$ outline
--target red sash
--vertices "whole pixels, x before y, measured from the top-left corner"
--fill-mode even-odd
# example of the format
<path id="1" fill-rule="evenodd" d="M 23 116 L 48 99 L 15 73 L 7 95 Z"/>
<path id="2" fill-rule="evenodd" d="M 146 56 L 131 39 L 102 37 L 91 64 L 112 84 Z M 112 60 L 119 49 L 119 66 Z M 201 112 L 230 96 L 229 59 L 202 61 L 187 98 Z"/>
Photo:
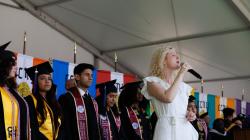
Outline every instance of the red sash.
<path id="1" fill-rule="evenodd" d="M 132 126 L 138 136 L 140 136 L 142 140 L 142 134 L 142 133 L 139 120 L 138 119 L 136 114 L 131 107 L 126 107 L 127 112 Z"/>
<path id="2" fill-rule="evenodd" d="M 76 113 L 78 129 L 79 137 L 80 140 L 88 140 L 88 131 L 87 116 L 85 108 L 85 104 L 83 99 L 80 94 L 77 88 L 73 88 L 71 94 L 74 100 L 76 109 Z"/>
<path id="3" fill-rule="evenodd" d="M 106 116 L 100 115 L 100 125 L 102 126 L 102 130 L 103 136 L 105 140 L 112 140 L 112 133 L 110 123 L 110 122 L 107 114 Z M 118 129 L 118 131 L 120 130 L 121 122 L 120 117 L 115 117 L 112 111 L 111 109 L 111 111 L 112 115 L 115 121 L 117 129 Z"/>
<path id="4" fill-rule="evenodd" d="M 102 127 L 102 133 L 105 140 L 112 140 L 112 137 L 110 123 L 108 117 L 109 116 L 106 116 L 100 115 L 100 123 Z"/>

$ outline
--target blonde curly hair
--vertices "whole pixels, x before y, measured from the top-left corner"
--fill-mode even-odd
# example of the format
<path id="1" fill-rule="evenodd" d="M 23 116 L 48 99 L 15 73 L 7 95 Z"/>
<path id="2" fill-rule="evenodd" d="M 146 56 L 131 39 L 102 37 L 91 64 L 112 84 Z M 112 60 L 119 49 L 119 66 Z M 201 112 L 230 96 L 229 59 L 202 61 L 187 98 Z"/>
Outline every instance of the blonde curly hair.
<path id="1" fill-rule="evenodd" d="M 156 50 L 153 55 L 151 61 L 150 67 L 150 71 L 149 75 L 151 76 L 155 76 L 160 78 L 162 79 L 166 78 L 164 76 L 164 61 L 167 54 L 171 52 L 175 52 L 175 49 L 170 47 L 163 47 L 161 48 Z M 176 71 L 173 76 L 174 78 L 176 74 Z"/>

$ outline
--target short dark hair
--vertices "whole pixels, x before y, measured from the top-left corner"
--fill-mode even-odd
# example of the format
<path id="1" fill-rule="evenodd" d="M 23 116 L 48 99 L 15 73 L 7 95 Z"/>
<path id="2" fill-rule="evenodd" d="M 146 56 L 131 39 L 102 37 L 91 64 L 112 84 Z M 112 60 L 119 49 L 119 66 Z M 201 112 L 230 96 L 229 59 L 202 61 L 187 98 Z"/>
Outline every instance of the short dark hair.
<path id="1" fill-rule="evenodd" d="M 222 133 L 224 133 L 225 126 L 224 125 L 224 120 L 221 118 L 217 118 L 219 119 L 214 120 L 213 125 L 213 129 L 214 129 Z"/>
<path id="2" fill-rule="evenodd" d="M 233 116 L 234 110 L 235 109 L 229 108 L 224 108 L 223 111 L 224 118 L 226 118 L 230 116 Z"/>
<path id="3" fill-rule="evenodd" d="M 79 75 L 85 70 L 87 69 L 91 69 L 93 71 L 94 70 L 94 66 L 90 64 L 84 63 L 80 63 L 82 64 L 78 64 L 74 69 L 74 75 L 78 74 Z"/>

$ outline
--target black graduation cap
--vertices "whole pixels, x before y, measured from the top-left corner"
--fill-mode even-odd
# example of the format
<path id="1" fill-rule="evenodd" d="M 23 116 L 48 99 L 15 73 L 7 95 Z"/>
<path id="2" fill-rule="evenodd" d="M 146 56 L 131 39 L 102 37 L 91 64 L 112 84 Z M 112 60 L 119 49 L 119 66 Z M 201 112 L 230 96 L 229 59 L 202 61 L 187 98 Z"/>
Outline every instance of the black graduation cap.
<path id="1" fill-rule="evenodd" d="M 205 118 L 208 114 L 208 112 L 204 112 L 206 113 L 202 113 L 200 116 L 200 118 Z"/>
<path id="2" fill-rule="evenodd" d="M 10 40 L 9 42 L 5 43 L 5 44 L 0 46 L 0 64 L 3 62 L 9 61 L 7 62 L 15 62 L 16 61 L 16 57 L 14 53 L 8 50 L 6 50 L 6 49 L 11 42 Z"/>
<path id="3" fill-rule="evenodd" d="M 43 63 L 29 68 L 25 68 L 25 70 L 28 75 L 33 82 L 34 82 L 35 78 L 35 76 L 40 76 L 38 75 L 45 74 L 49 74 L 53 72 L 53 70 L 49 62 L 45 62 Z M 36 74 L 37 71 L 37 75 Z"/>
<path id="4" fill-rule="evenodd" d="M 6 49 L 11 42 L 11 41 L 8 42 L 0 46 L 0 51 L 2 51 Z"/>
<path id="5" fill-rule="evenodd" d="M 231 116 L 233 115 L 234 111 L 234 109 L 230 108 L 225 108 L 224 107 L 223 112 L 224 117 Z"/>
<path id="6" fill-rule="evenodd" d="M 96 86 L 97 90 L 98 88 L 100 92 L 100 95 L 96 97 L 96 99 L 98 106 L 99 114 L 100 114 L 105 116 L 106 114 L 106 98 L 108 94 L 113 93 L 117 93 L 117 89 L 115 85 L 116 81 L 117 80 L 111 80 L 113 81 L 109 81 L 102 83 L 101 83 L 97 85 Z"/>
<path id="7" fill-rule="evenodd" d="M 116 93 L 117 93 L 117 89 L 115 85 L 116 81 L 117 80 L 114 80 L 110 81 L 102 83 L 96 85 L 96 88 L 99 89 L 99 90 L 101 94 L 105 94 L 108 95 L 108 94 L 113 92 Z"/>
<path id="8" fill-rule="evenodd" d="M 189 104 L 191 102 L 195 102 L 196 98 L 192 95 L 190 95 L 188 100 Z"/>
<path id="9" fill-rule="evenodd" d="M 121 86 L 122 91 L 119 97 L 119 102 L 118 100 L 119 107 L 127 106 L 131 106 L 133 103 L 137 101 L 137 97 L 138 89 L 141 88 L 142 88 L 143 84 L 143 82 L 142 81 L 138 81 L 136 82 L 129 83 L 125 84 L 122 88 Z"/>
<path id="10" fill-rule="evenodd" d="M 136 81 L 138 82 L 133 82 L 125 84 L 125 85 L 120 88 L 121 89 L 125 90 L 126 89 L 136 89 L 144 87 L 143 86 L 143 82 L 141 81 Z"/>

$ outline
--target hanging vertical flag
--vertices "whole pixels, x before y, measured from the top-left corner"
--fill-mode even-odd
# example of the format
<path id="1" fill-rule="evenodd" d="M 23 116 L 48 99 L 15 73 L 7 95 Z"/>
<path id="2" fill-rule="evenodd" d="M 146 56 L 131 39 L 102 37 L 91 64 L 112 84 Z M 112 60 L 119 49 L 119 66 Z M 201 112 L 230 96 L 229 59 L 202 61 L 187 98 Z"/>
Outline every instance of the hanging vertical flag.
<path id="1" fill-rule="evenodd" d="M 195 88 L 193 88 L 190 94 L 190 95 L 194 96 L 195 94 L 195 90 L 196 92 Z"/>
<path id="2" fill-rule="evenodd" d="M 69 76 L 68 72 L 69 68 L 69 63 L 67 62 L 62 61 L 58 60 L 53 60 L 53 71 L 54 69 L 53 76 L 53 81 L 57 86 L 57 93 L 56 97 L 59 98 L 59 96 L 65 93 L 66 91 L 65 87 L 66 81 L 67 81 Z"/>
<path id="3" fill-rule="evenodd" d="M 28 68 L 33 66 L 33 57 L 21 54 L 18 54 L 17 57 L 17 78 L 16 80 L 18 84 L 22 84 L 24 83 L 28 84 L 29 88 L 32 88 L 32 84 L 31 81 L 25 71 L 25 68 Z"/>
<path id="4" fill-rule="evenodd" d="M 203 113 L 207 112 L 208 103 L 207 100 L 207 94 L 203 93 L 202 92 L 199 96 L 199 114 L 203 114 Z"/>
<path id="5" fill-rule="evenodd" d="M 236 109 L 235 106 L 236 108 L 235 103 L 235 99 L 229 98 L 227 98 L 227 107 L 230 108 L 234 109 L 235 110 Z"/>
<path id="6" fill-rule="evenodd" d="M 247 103 L 246 108 L 246 115 L 248 115 L 249 117 L 250 113 L 250 103 Z"/>
<path id="7" fill-rule="evenodd" d="M 58 60 L 53 60 L 53 70 L 54 68 L 53 76 L 53 80 L 54 82 L 57 86 L 57 98 L 59 98 L 59 96 L 65 93 L 66 93 L 66 81 L 69 79 L 73 78 L 73 73 L 74 67 L 78 64 L 69 63 L 64 61 Z M 94 70 L 93 73 L 93 80 L 91 85 L 88 90 L 91 96 L 94 97 L 95 97 L 96 91 L 95 92 L 96 76 L 96 70 Z"/>
<path id="8" fill-rule="evenodd" d="M 97 74 L 97 69 L 94 69 L 93 72 L 93 77 L 92 84 L 90 86 L 88 90 L 92 97 L 95 98 L 96 96 L 96 88 Z"/>
<path id="9" fill-rule="evenodd" d="M 199 94 L 200 96 L 199 92 L 195 92 L 194 95 L 195 99 L 195 103 L 198 109 L 199 112 Z"/>
<path id="10" fill-rule="evenodd" d="M 237 115 L 241 113 L 241 100 L 237 99 L 236 100 L 236 113 Z"/>
<path id="11" fill-rule="evenodd" d="M 216 116 L 215 115 L 215 96 L 213 95 L 208 94 L 207 98 L 208 104 L 208 108 L 207 112 L 208 112 L 210 118 L 210 122 L 209 126 L 211 129 Z"/>
<path id="12" fill-rule="evenodd" d="M 225 107 L 226 109 L 227 105 L 227 98 L 225 97 L 221 97 L 220 100 L 220 105 L 221 109 L 220 107 L 221 118 L 223 116 L 223 112 L 222 112 Z"/>
<path id="13" fill-rule="evenodd" d="M 241 101 L 241 112 L 242 114 L 246 114 L 246 101 Z"/>
<path id="14" fill-rule="evenodd" d="M 74 78 L 74 69 L 77 64 L 71 63 L 69 63 L 68 66 L 68 74 L 67 79 L 71 79 Z"/>
<path id="15" fill-rule="evenodd" d="M 111 76 L 110 74 L 111 78 L 110 80 L 115 80 L 116 78 L 116 84 L 117 88 L 120 89 L 124 84 L 124 74 L 122 73 L 115 72 L 111 72 Z M 118 96 L 120 94 L 120 90 L 119 90 L 118 91 Z"/>
<path id="16" fill-rule="evenodd" d="M 220 118 L 224 116 L 223 115 L 222 110 L 227 107 L 227 98 L 225 97 L 216 96 L 215 99 L 215 103 L 216 107 L 215 105 L 216 112 L 215 115 L 216 113 L 216 118 Z"/>
<path id="17" fill-rule="evenodd" d="M 25 68 L 28 68 L 42 63 L 46 61 L 47 60 L 39 59 L 41 58 L 36 58 L 29 56 L 21 54 L 18 54 L 17 57 L 17 76 L 16 81 L 18 85 L 17 91 L 24 97 L 30 94 L 32 89 L 32 82 L 28 76 L 25 71 Z"/>
<path id="18" fill-rule="evenodd" d="M 115 80 L 115 79 L 117 80 L 116 83 L 117 81 L 116 85 L 118 89 L 118 93 L 120 93 L 120 89 L 123 85 L 127 83 L 134 82 L 136 79 L 136 77 L 132 75 L 125 74 L 116 72 L 112 72 L 103 70 L 98 70 L 97 75 L 97 83 L 101 83 L 106 82 L 111 80 Z"/>

